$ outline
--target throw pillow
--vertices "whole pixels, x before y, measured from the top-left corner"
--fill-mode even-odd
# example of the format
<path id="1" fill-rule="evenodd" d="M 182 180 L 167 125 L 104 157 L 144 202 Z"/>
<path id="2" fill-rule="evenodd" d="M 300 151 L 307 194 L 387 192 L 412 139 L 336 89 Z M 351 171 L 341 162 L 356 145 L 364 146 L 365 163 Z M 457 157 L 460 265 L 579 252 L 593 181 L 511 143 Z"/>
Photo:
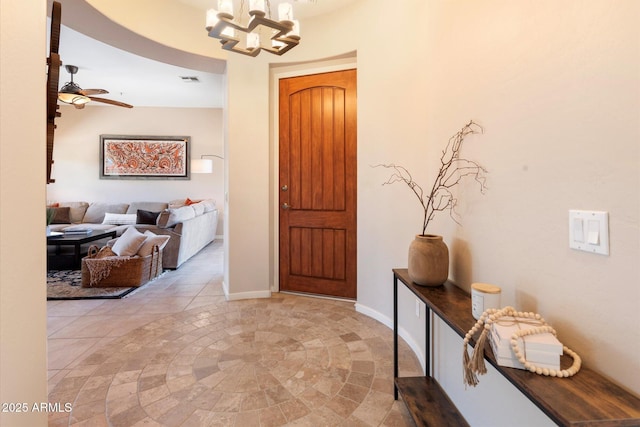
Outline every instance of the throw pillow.
<path id="1" fill-rule="evenodd" d="M 147 256 L 152 254 L 153 248 L 154 246 L 158 246 L 161 251 L 164 248 L 168 242 L 171 236 L 165 235 L 157 235 L 147 229 L 144 234 L 147 238 L 136 254 L 142 257 Z"/>
<path id="2" fill-rule="evenodd" d="M 70 207 L 70 215 L 71 223 L 82 223 L 85 214 L 89 205 L 88 203 L 84 202 L 63 202 L 65 203 L 60 203 L 60 207 Z"/>
<path id="3" fill-rule="evenodd" d="M 198 203 L 198 201 L 194 201 L 189 198 L 187 198 L 184 203 L 185 206 L 188 206 L 193 204 Z"/>
<path id="4" fill-rule="evenodd" d="M 54 224 L 67 224 L 71 223 L 70 214 L 70 208 L 68 207 L 57 207 L 52 209 L 55 211 L 53 219 L 51 223 Z"/>
<path id="5" fill-rule="evenodd" d="M 136 224 L 136 214 L 129 214 L 109 213 L 105 213 L 104 220 L 103 218 L 102 224 L 117 225 L 131 225 Z"/>
<path id="6" fill-rule="evenodd" d="M 174 209 L 170 208 L 162 212 L 158 218 L 157 225 L 161 228 L 169 228 L 175 226 L 177 223 L 186 221 L 195 217 L 195 213 L 194 209 L 190 206 L 183 206 L 183 207 Z"/>
<path id="7" fill-rule="evenodd" d="M 112 213 L 125 214 L 128 208 L 128 204 L 110 204 L 97 202 L 89 205 L 86 211 L 82 220 L 83 223 L 89 223 L 100 224 L 104 219 L 105 214 L 108 212 Z"/>
<path id="8" fill-rule="evenodd" d="M 156 225 L 157 219 L 161 212 L 153 212 L 145 210 L 138 209 L 136 214 L 137 218 L 136 220 L 136 224 L 141 224 Z"/>
<path id="9" fill-rule="evenodd" d="M 132 256 L 136 254 L 147 238 L 148 237 L 138 231 L 133 227 L 128 227 L 121 237 L 116 240 L 112 248 L 114 253 L 119 256 Z"/>

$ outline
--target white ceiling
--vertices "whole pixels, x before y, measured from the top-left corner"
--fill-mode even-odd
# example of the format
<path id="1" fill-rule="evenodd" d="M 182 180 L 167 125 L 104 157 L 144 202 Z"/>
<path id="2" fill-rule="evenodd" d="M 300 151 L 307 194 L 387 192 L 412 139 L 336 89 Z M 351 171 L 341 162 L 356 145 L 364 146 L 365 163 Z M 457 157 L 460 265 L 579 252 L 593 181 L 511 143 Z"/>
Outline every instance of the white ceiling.
<path id="1" fill-rule="evenodd" d="M 75 65 L 79 67 L 78 73 L 74 76 L 74 82 L 84 89 L 96 88 L 109 90 L 109 94 L 99 96 L 141 107 L 181 107 L 204 108 L 221 108 L 223 100 L 223 75 L 198 71 L 171 65 L 139 56 L 111 46 L 86 36 L 62 25 L 59 51 L 63 64 Z M 71 79 L 63 65 L 60 72 L 60 87 Z M 198 77 L 199 83 L 185 83 L 180 76 Z M 102 103 L 89 103 L 88 105 L 106 106 Z"/>
<path id="2" fill-rule="evenodd" d="M 222 108 L 224 86 L 221 74 L 190 69 L 168 64 L 136 55 L 91 38 L 65 25 L 65 18 L 70 16 L 68 8 L 75 6 L 81 10 L 79 3 L 68 0 L 63 3 L 63 23 L 61 31 L 59 52 L 63 63 L 80 67 L 73 81 L 84 89 L 97 88 L 109 90 L 109 94 L 100 96 L 130 104 L 136 107 L 173 107 Z M 297 19 L 331 12 L 357 0 L 294 0 L 294 13 Z M 203 20 L 207 10 L 214 4 L 215 0 L 174 0 L 202 10 Z M 60 86 L 69 81 L 71 77 L 62 66 L 60 74 Z M 277 15 L 277 5 L 283 0 L 271 0 L 271 10 Z M 198 77 L 199 83 L 185 82 L 181 77 Z M 89 103 L 87 107 L 108 105 L 101 103 Z M 211 43 L 218 43 L 212 39 Z"/>
<path id="3" fill-rule="evenodd" d="M 356 0 L 270 0 L 272 17 L 277 18 L 278 5 L 285 1 L 293 3 L 294 13 L 294 18 L 306 18 L 320 15 L 331 12 L 354 2 Z M 213 8 L 215 9 L 217 4 L 217 0 L 176 0 L 178 1 L 206 12 L 206 10 Z M 246 9 L 250 0 L 244 0 Z M 238 7 L 239 1 L 235 0 L 236 7 Z"/>

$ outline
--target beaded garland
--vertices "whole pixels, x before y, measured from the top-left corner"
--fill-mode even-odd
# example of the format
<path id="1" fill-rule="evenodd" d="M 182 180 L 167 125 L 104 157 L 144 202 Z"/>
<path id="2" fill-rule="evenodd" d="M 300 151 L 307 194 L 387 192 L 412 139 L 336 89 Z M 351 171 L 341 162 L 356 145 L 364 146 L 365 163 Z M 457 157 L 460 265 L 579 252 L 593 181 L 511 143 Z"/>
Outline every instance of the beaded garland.
<path id="1" fill-rule="evenodd" d="M 484 348 L 487 337 L 493 323 L 498 322 L 502 317 L 509 316 L 527 319 L 541 326 L 517 331 L 510 338 L 510 345 L 516 357 L 525 369 L 540 375 L 565 378 L 575 375 L 581 368 L 581 358 L 574 351 L 563 345 L 563 351 L 574 360 L 571 367 L 561 370 L 542 368 L 527 361 L 519 346 L 519 339 L 525 336 L 546 333 L 550 333 L 556 336 L 556 332 L 538 313 L 516 311 L 513 307 L 508 306 L 501 309 L 489 309 L 483 312 L 479 319 L 463 339 L 463 374 L 465 385 L 475 386 L 479 383 L 477 375 L 486 373 L 486 367 L 484 363 Z M 471 339 L 482 327 L 482 331 L 476 343 L 472 357 L 468 355 L 467 347 Z"/>

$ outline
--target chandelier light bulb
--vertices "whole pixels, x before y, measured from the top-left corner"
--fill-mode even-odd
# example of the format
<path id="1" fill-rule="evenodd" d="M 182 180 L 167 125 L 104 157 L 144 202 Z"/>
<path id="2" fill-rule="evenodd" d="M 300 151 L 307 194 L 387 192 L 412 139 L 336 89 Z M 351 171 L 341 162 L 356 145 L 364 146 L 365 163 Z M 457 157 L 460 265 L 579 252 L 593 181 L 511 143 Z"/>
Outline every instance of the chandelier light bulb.
<path id="1" fill-rule="evenodd" d="M 231 27 L 225 27 L 225 29 L 220 34 L 228 38 L 235 38 L 235 30 Z"/>
<path id="2" fill-rule="evenodd" d="M 266 10 L 265 9 L 265 0 L 250 0 L 249 12 L 251 15 L 258 14 L 264 15 Z"/>
<path id="3" fill-rule="evenodd" d="M 218 0 L 218 6 L 219 14 L 231 19 L 232 17 L 233 19 L 233 1 L 231 0 Z"/>
<path id="4" fill-rule="evenodd" d="M 291 4 L 286 2 L 284 3 L 279 4 L 278 9 L 279 14 L 278 12 L 279 19 L 280 21 L 291 22 L 293 21 L 293 8 Z"/>
<path id="5" fill-rule="evenodd" d="M 214 9 L 208 9 L 206 15 L 206 28 L 209 29 L 213 27 L 218 23 L 219 19 L 217 15 L 218 15 L 218 11 Z"/>
<path id="6" fill-rule="evenodd" d="M 300 25 L 299 20 L 293 20 L 293 25 L 292 29 L 287 35 L 288 37 L 297 38 L 299 39 L 300 37 Z"/>

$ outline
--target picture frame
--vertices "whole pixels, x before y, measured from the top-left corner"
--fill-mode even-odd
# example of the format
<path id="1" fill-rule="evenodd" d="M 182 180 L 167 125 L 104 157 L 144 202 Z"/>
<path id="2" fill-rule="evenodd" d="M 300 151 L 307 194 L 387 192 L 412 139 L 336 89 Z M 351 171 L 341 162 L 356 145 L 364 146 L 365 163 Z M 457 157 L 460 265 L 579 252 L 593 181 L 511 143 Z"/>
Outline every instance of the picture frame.
<path id="1" fill-rule="evenodd" d="M 159 136 L 137 135 L 120 135 L 102 134 L 100 138 L 100 179 L 161 179 L 190 180 L 189 160 L 190 136 Z"/>

